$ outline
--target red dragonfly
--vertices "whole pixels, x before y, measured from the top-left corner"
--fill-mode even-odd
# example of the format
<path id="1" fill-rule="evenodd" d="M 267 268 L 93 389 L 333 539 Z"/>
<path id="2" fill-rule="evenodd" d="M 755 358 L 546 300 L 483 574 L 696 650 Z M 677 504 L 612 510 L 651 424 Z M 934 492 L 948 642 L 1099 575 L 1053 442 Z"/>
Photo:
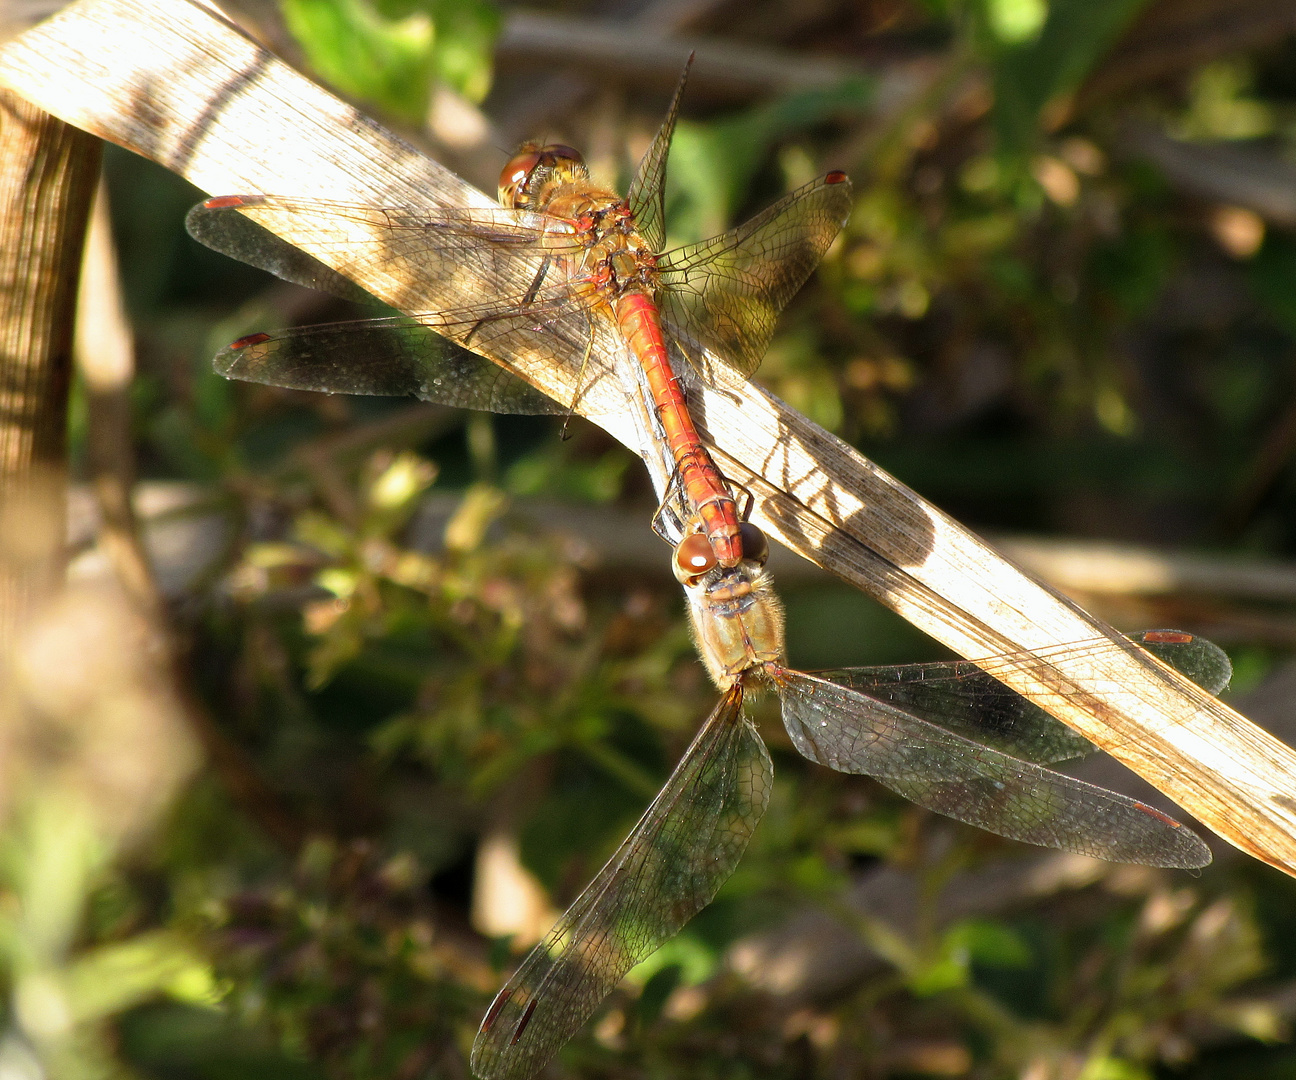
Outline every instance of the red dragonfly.
<path id="1" fill-rule="evenodd" d="M 755 684 L 773 685 L 781 697 L 784 724 L 801 755 L 839 771 L 868 775 L 919 805 L 1010 838 L 1111 860 L 1192 869 L 1211 862 L 1210 850 L 1193 832 L 1144 803 L 1044 767 L 1095 751 L 1094 745 L 994 678 L 995 660 L 847 669 L 808 674 L 784 665 L 782 610 L 762 569 L 768 547 L 756 526 L 743 522 L 743 558 L 735 568 L 721 567 L 701 534 L 688 535 L 675 549 L 674 568 L 687 593 L 696 641 L 711 674 L 724 695 L 645 814 L 606 865 L 499 992 L 482 1024 L 472 1052 L 472 1069 L 485 1080 L 520 1080 L 537 1072 L 582 1025 L 627 972 L 677 933 L 713 896 L 733 871 L 767 806 L 773 771 L 765 746 L 743 709 L 745 692 Z M 1147 630 L 1131 638 L 1215 693 L 1228 684 L 1232 669 L 1222 649 L 1189 633 Z M 1070 655 L 1122 648 L 1106 638 L 1055 650 Z"/>
<path id="2" fill-rule="evenodd" d="M 740 858 L 768 800 L 772 773 L 768 753 L 742 707 L 749 686 L 769 682 L 781 693 L 785 723 L 799 752 L 836 770 L 868 774 L 921 805 L 1009 837 L 1116 860 L 1182 867 L 1206 865 L 1210 852 L 1197 836 L 1149 806 L 1042 767 L 1093 750 L 1093 746 L 970 663 L 806 673 L 785 666 L 781 610 L 764 570 L 766 539 L 736 511 L 732 492 L 698 438 L 679 387 L 680 357 L 706 372 L 713 356 L 744 375 L 756 369 L 781 309 L 806 279 L 843 224 L 851 206 L 849 182 L 834 172 L 794 192 L 739 228 L 700 244 L 665 252 L 662 186 L 683 82 L 625 200 L 589 185 L 577 152 L 558 145 L 523 147 L 501 174 L 502 209 L 368 207 L 265 196 L 211 198 L 190 212 L 189 229 L 200 242 L 294 281 L 353 299 L 366 295 L 341 275 L 256 224 L 292 219 L 296 235 L 340 236 L 351 260 L 376 262 L 435 297 L 448 279 L 468 278 L 484 300 L 452 311 L 402 304 L 413 316 L 311 327 L 242 338 L 216 356 L 216 368 L 228 376 L 298 389 L 400 395 L 501 412 L 564 412 L 568 409 L 476 352 L 543 351 L 590 381 L 622 368 L 593 348 L 595 320 L 612 323 L 649 384 L 661 428 L 648 434 L 668 448 L 677 481 L 658 512 L 686 534 L 676 548 L 674 567 L 687 592 L 699 647 L 724 696 L 630 837 L 495 998 L 473 1048 L 472 1069 L 487 1080 L 521 1080 L 543 1067 L 633 965 L 652 953 L 713 898 Z M 1207 642 L 1164 630 L 1139 639 L 1214 690 L 1227 682 L 1227 658 Z M 1104 639 L 1080 649 L 1119 648 Z"/>
<path id="3" fill-rule="evenodd" d="M 663 191 L 668 152 L 688 71 L 687 65 L 666 118 L 637 171 L 625 199 L 592 183 L 580 153 L 563 145 L 524 144 L 500 173 L 500 209 L 452 210 L 423 207 L 365 207 L 269 196 L 226 196 L 210 199 L 191 210 L 186 226 L 199 242 L 288 279 L 353 298 L 360 291 L 345 278 L 257 225 L 257 220 L 294 220 L 300 232 L 336 235 L 340 221 L 366 226 L 364 237 L 350 237 L 351 257 L 383 264 L 406 280 L 426 283 L 429 297 L 447 277 L 469 275 L 483 301 L 461 310 L 415 310 L 410 317 L 308 327 L 244 337 L 217 354 L 216 369 L 231 377 L 298 389 L 367 394 L 405 394 L 458 406 L 506 412 L 565 412 L 521 379 L 472 351 L 526 346 L 582 367 L 577 384 L 599 377 L 610 364 L 593 347 L 592 320 L 613 322 L 625 348 L 637 360 L 655 407 L 656 419 L 687 508 L 689 527 L 702 531 L 720 565 L 732 568 L 741 558 L 740 516 L 733 493 L 703 444 L 689 412 L 679 376 L 679 361 L 688 356 L 704 371 L 713 355 L 745 376 L 756 369 L 770 340 L 778 314 L 814 269 L 851 212 L 851 186 L 844 173 L 834 171 L 798 189 L 737 229 L 697 244 L 665 251 Z"/>

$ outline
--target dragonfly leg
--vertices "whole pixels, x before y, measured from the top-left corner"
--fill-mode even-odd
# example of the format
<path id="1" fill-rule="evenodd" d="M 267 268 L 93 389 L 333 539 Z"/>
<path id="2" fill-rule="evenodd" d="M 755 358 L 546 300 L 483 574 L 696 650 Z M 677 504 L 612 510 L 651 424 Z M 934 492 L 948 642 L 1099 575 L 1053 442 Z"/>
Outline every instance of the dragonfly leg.
<path id="1" fill-rule="evenodd" d="M 522 307 L 528 307 L 533 304 L 539 294 L 552 262 L 552 256 L 546 255 L 536 273 L 522 300 Z M 482 318 L 473 323 L 462 342 L 465 347 L 469 347 L 472 339 L 484 325 L 492 320 L 488 318 Z"/>
<path id="2" fill-rule="evenodd" d="M 748 521 L 755 502 L 754 494 L 745 486 L 727 477 L 723 477 L 724 482 L 730 489 L 733 494 L 740 496 L 743 501 L 739 514 L 740 520 L 744 522 Z"/>
<path id="3" fill-rule="evenodd" d="M 676 545 L 689 530 L 689 514 L 681 512 L 680 506 L 686 506 L 683 484 L 678 465 L 671 472 L 664 497 L 654 513 L 651 522 L 652 529 L 659 537 L 672 546 Z"/>
<path id="4" fill-rule="evenodd" d="M 552 262 L 552 256 L 547 255 L 543 260 L 532 282 L 524 296 L 522 302 L 525 307 L 531 305 L 539 293 Z"/>
<path id="5" fill-rule="evenodd" d="M 669 544 L 674 545 L 686 534 L 686 527 L 673 508 L 665 502 L 659 505 L 652 518 L 651 526 L 655 534 Z"/>
<path id="6" fill-rule="evenodd" d="M 575 389 L 572 402 L 572 406 L 564 420 L 560 436 L 564 442 L 569 438 L 568 430 L 571 419 L 582 396 L 586 385 L 585 376 L 587 366 L 593 351 L 594 341 L 593 327 L 589 325 L 583 356 L 574 383 Z"/>

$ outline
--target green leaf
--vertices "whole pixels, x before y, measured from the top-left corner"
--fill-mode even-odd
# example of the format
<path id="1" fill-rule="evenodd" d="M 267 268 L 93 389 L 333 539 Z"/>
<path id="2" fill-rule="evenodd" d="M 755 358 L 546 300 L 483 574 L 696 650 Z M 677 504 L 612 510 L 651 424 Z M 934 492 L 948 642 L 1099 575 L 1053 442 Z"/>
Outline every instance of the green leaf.
<path id="1" fill-rule="evenodd" d="M 1030 951 L 1017 934 L 1001 924 L 986 920 L 969 919 L 955 924 L 945 934 L 936 953 L 909 975 L 907 982 L 912 992 L 920 996 L 931 996 L 944 991 L 966 985 L 969 980 L 971 967 L 974 962 L 985 966 L 1003 968 L 1020 968 L 1028 966 L 1032 959 Z"/>
<path id="2" fill-rule="evenodd" d="M 442 81 L 473 101 L 482 100 L 490 85 L 492 48 L 498 28 L 498 13 L 483 0 L 420 0 L 372 4 L 365 0 L 280 0 L 285 21 L 315 70 L 329 83 L 353 97 L 375 103 L 391 115 L 416 126 L 424 123 L 435 84 Z"/>
<path id="3" fill-rule="evenodd" d="M 198 983 L 212 984 L 206 966 L 179 936 L 164 931 L 140 935 L 127 941 L 98 948 L 79 958 L 66 974 L 64 991 L 69 1009 L 75 1020 L 82 1022 L 99 1019 L 120 1011 L 167 990 L 175 983 L 188 992 Z"/>
<path id="4" fill-rule="evenodd" d="M 1035 39 L 1000 46 L 994 59 L 995 117 L 1002 151 L 1017 155 L 1029 149 L 1039 130 L 1042 110 L 1052 101 L 1074 90 L 1148 0 L 1052 0 L 1044 26 Z M 986 23 L 993 25 L 997 9 L 1005 0 L 984 0 Z"/>
<path id="5" fill-rule="evenodd" d="M 1080 1080 L 1151 1080 L 1152 1073 L 1145 1067 L 1137 1063 L 1115 1057 L 1101 1056 L 1092 1058 L 1086 1063 L 1080 1075 Z"/>
<path id="6" fill-rule="evenodd" d="M 988 920 L 970 919 L 955 924 L 946 934 L 945 945 L 951 951 L 965 952 L 970 960 L 988 967 L 1005 968 L 1024 968 L 1032 963 L 1032 952 L 1018 933 L 1001 923 Z"/>
<path id="7" fill-rule="evenodd" d="M 1049 6 L 1046 0 L 987 0 L 986 4 L 989 26 L 995 37 L 1002 42 L 1015 44 L 1034 39 L 1042 28 L 1048 16 Z"/>
<path id="8" fill-rule="evenodd" d="M 966 985 L 968 978 L 967 957 L 965 953 L 945 953 L 924 964 L 909 975 L 906 981 L 911 992 L 920 997 L 929 997 L 945 991 Z"/>
<path id="9" fill-rule="evenodd" d="M 648 1026 L 656 1020 L 670 995 L 680 983 L 682 968 L 679 963 L 671 963 L 659 968 L 646 982 L 640 995 L 636 1010 L 640 1023 Z"/>
<path id="10" fill-rule="evenodd" d="M 438 78 L 476 104 L 486 97 L 491 85 L 493 53 L 500 26 L 500 16 L 494 6 L 485 0 L 432 0 L 432 9 L 437 31 L 433 52 L 433 67 Z"/>

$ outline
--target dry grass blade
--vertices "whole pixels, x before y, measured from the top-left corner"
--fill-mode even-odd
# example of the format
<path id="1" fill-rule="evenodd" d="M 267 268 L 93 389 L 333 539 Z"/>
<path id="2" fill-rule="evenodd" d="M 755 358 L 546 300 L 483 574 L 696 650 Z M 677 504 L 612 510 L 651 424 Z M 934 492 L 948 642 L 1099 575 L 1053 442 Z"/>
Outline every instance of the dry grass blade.
<path id="1" fill-rule="evenodd" d="M 488 198 L 284 65 L 200 7 L 157 0 L 83 0 L 0 51 L 0 80 L 62 118 L 157 160 L 211 193 L 266 192 L 396 204 L 489 205 Z M 756 493 L 758 521 L 791 547 L 872 594 L 957 651 L 969 657 L 1035 650 L 1112 631 L 1016 568 L 973 535 L 837 439 L 757 388 L 735 383 L 698 394 L 699 412 L 725 470 Z M 1134 647 L 1114 640 L 1111 649 L 1068 662 L 1026 657 L 1002 678 L 1118 757 L 1236 846 L 1296 875 L 1296 757 L 1289 748 Z M 633 446 L 636 428 L 616 387 L 596 387 L 580 401 L 579 410 Z M 542 356 L 496 355 L 560 401 L 572 398 L 560 368 Z M 315 252 L 397 306 L 407 285 L 362 266 L 344 266 L 333 246 Z M 461 303 L 447 282 L 446 306 Z"/>
<path id="2" fill-rule="evenodd" d="M 0 655 L 10 648 L 32 614 L 58 591 L 64 567 L 62 491 L 66 483 L 66 421 L 71 369 L 71 314 L 75 305 L 77 269 L 100 153 L 100 144 L 17 96 L 0 91 L 0 282 Z"/>

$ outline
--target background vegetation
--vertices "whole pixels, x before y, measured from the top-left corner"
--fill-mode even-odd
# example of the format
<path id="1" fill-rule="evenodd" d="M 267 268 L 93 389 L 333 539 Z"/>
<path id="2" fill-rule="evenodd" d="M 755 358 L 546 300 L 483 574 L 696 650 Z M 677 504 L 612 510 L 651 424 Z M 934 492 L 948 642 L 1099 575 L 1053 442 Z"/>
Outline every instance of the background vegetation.
<path id="1" fill-rule="evenodd" d="M 590 425 L 464 414 L 401 401 L 330 398 L 224 382 L 209 369 L 216 348 L 246 331 L 346 316 L 337 304 L 197 248 L 181 225 L 198 192 L 124 152 L 106 156 L 114 232 L 138 351 L 131 419 L 143 517 L 192 699 L 159 698 L 130 664 L 130 631 L 105 607 L 77 607 L 21 660 L 34 695 L 71 658 L 69 626 L 123 644 L 62 697 L 40 699 L 57 752 L 31 752 L 0 846 L 0 1078 L 148 1076 L 181 1080 L 465 1077 L 472 1032 L 513 959 L 592 875 L 656 790 L 716 697 L 694 657 L 664 549 L 647 531 L 652 493 L 631 456 Z M 1246 712 L 1296 734 L 1285 654 L 1296 639 L 1288 561 L 1296 547 L 1296 236 L 1296 36 L 1285 0 L 774 0 L 564 4 L 524 11 L 470 0 L 287 0 L 228 9 L 278 50 L 490 189 L 512 143 L 535 134 L 585 148 L 601 177 L 622 185 L 656 125 L 688 47 L 700 50 L 671 164 L 673 238 L 709 236 L 829 166 L 851 172 L 859 200 L 846 234 L 786 318 L 759 378 L 969 525 L 992 532 L 1125 542 L 1150 559 L 1197 553 L 1195 586 L 1149 590 L 1102 578 L 1087 547 L 1067 548 L 1085 600 L 1128 629 L 1171 624 L 1213 636 L 1234 653 Z M 778 773 L 770 810 L 735 878 L 680 937 L 636 972 L 549 1070 L 554 1077 L 962 1077 L 1098 1080 L 1296 1076 L 1288 1025 L 1296 1008 L 1296 886 L 1230 850 L 1198 878 L 1047 856 L 924 814 L 863 779 L 830 774 L 797 758 L 772 713 L 761 718 Z M 791 657 L 803 667 L 936 658 L 935 647 L 874 603 L 785 561 Z M 83 385 L 72 413 L 77 452 L 87 456 L 94 401 Z M 87 523 L 74 573 L 93 580 L 103 556 Z M 1229 574 L 1240 565 L 1260 575 L 1244 590 Z"/>

